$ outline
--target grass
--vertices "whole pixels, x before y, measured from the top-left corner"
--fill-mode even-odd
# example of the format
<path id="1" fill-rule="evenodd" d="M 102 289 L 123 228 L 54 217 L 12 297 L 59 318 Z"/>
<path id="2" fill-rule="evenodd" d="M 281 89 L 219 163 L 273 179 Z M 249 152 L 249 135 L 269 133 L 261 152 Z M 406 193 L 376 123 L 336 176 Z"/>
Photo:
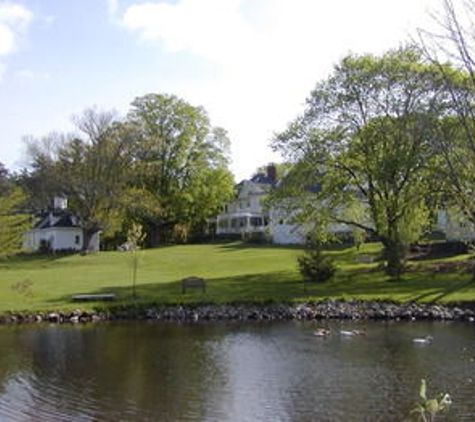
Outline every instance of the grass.
<path id="1" fill-rule="evenodd" d="M 417 301 L 442 303 L 475 302 L 475 283 L 471 283 L 470 274 L 453 264 L 449 272 L 434 271 L 442 260 L 417 261 L 401 283 L 389 282 L 376 263 L 358 263 L 356 257 L 357 253 L 378 255 L 379 244 L 366 244 L 359 253 L 353 248 L 337 248 L 328 252 L 337 262 L 339 269 L 333 280 L 323 284 L 304 286 L 296 268 L 296 258 L 302 249 L 294 247 L 262 246 L 252 246 L 239 243 L 175 246 L 141 251 L 137 276 L 137 291 L 139 302 L 172 304 L 258 302 L 297 302 L 310 300 L 335 299 L 379 300 L 399 302 Z M 34 256 L 19 256 L 0 262 L 0 313 L 29 311 L 62 310 L 67 311 L 79 307 L 85 311 L 108 304 L 90 303 L 75 303 L 71 301 L 71 295 L 82 294 L 116 293 L 119 303 L 130 303 L 132 292 L 132 258 L 127 252 L 104 252 L 98 254 L 82 256 L 78 255 L 50 257 Z M 207 292 L 191 291 L 182 296 L 179 280 L 192 275 L 203 277 L 207 280 Z M 444 264 L 462 262 L 467 259 L 466 254 L 443 259 Z"/>

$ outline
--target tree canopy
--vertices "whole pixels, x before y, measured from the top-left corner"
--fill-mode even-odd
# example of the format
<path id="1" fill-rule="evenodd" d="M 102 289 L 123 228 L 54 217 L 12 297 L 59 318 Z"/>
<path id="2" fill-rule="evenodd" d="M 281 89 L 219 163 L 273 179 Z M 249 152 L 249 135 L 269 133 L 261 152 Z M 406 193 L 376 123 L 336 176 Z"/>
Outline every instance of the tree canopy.
<path id="1" fill-rule="evenodd" d="M 371 55 L 349 56 L 342 60 L 328 79 L 318 84 L 308 99 L 305 112 L 274 138 L 272 146 L 296 164 L 283 189 L 294 192 L 296 210 L 308 221 L 317 222 L 321 226 L 333 222 L 343 223 L 369 232 L 381 239 L 384 246 L 388 274 L 398 278 L 403 270 L 405 250 L 410 242 L 417 240 L 429 223 L 428 206 L 435 201 L 439 193 L 437 179 L 431 177 L 437 158 L 431 146 L 434 133 L 434 123 L 444 109 L 444 102 L 447 98 L 438 66 L 423 61 L 419 53 L 413 47 L 388 52 L 380 57 Z"/>
<path id="2" fill-rule="evenodd" d="M 25 205 L 26 197 L 20 188 L 16 186 L 11 179 L 7 170 L 1 162 L 0 165 L 0 257 L 4 257 L 17 252 L 21 249 L 22 237 L 24 232 L 30 225 L 30 218 L 23 210 Z"/>
<path id="3" fill-rule="evenodd" d="M 30 138 L 27 143 L 32 170 L 19 176 L 20 182 L 31 195 L 30 205 L 35 209 L 46 209 L 56 194 L 67 196 L 70 207 L 81 219 L 85 234 L 84 249 L 88 248 L 88 242 L 94 233 L 101 231 L 107 236 L 112 236 L 114 232 L 125 233 L 134 222 L 144 225 L 151 246 L 159 243 L 186 239 L 189 235 L 201 233 L 205 228 L 207 219 L 212 216 L 232 193 L 233 180 L 228 168 L 229 139 L 224 129 L 212 127 L 204 108 L 193 106 L 174 95 L 150 94 L 135 99 L 127 116 L 121 119 L 114 113 L 89 109 L 74 120 L 77 131 L 71 134 L 55 134 L 40 139 Z"/>
<path id="4" fill-rule="evenodd" d="M 231 175 L 227 168 L 228 162 L 229 140 L 224 129 L 211 127 L 209 119 L 203 108 L 193 106 L 173 95 L 151 94 L 135 99 L 128 117 L 138 132 L 138 141 L 133 152 L 134 174 L 131 195 L 133 205 L 128 209 L 133 219 L 138 219 L 148 230 L 151 244 L 156 245 L 161 241 L 178 240 L 187 236 L 190 231 L 200 229 L 206 222 L 232 194 L 233 182 Z M 134 200 L 138 195 L 147 199 L 143 202 Z"/>

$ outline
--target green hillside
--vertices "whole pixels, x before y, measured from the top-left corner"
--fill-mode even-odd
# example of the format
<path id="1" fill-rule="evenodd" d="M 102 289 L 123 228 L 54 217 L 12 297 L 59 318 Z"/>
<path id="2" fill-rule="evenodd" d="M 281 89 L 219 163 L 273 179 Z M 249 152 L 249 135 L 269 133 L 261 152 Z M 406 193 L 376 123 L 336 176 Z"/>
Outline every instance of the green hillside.
<path id="1" fill-rule="evenodd" d="M 138 302 L 178 303 L 273 302 L 289 302 L 335 298 L 344 299 L 437 302 L 443 303 L 475 301 L 475 283 L 470 282 L 470 276 L 464 264 L 468 256 L 461 255 L 437 261 L 418 261 L 406 275 L 404 281 L 398 283 L 388 282 L 378 263 L 360 263 L 354 248 L 344 248 L 329 252 L 337 261 L 339 269 L 334 279 L 324 284 L 304 286 L 296 269 L 296 258 L 301 252 L 300 248 L 269 246 L 252 246 L 239 243 L 175 246 L 141 251 L 137 277 Z M 115 293 L 118 301 L 132 301 L 132 254 L 127 252 L 103 252 L 85 256 L 75 255 L 53 257 L 23 256 L 0 262 L 0 312 L 15 311 L 92 309 L 97 303 L 75 303 L 71 301 L 71 295 L 82 294 Z M 179 280 L 192 275 L 203 277 L 207 280 L 207 293 L 192 289 L 183 296 Z M 358 253 L 377 256 L 379 249 L 378 244 L 368 244 Z"/>

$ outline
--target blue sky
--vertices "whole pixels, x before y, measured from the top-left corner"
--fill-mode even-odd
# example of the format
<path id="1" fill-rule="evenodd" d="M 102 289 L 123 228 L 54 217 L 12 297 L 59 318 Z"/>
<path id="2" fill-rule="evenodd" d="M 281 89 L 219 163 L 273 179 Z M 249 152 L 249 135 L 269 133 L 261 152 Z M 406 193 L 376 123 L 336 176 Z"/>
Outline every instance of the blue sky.
<path id="1" fill-rule="evenodd" d="M 417 27 L 430 25 L 429 10 L 433 12 L 438 0 L 164 0 L 0 0 L 0 160 L 13 170 L 24 165 L 22 137 L 27 136 L 41 137 L 51 132 L 74 130 L 70 119 L 92 105 L 105 110 L 114 109 L 124 116 L 135 97 L 149 93 L 173 93 L 196 105 L 202 105 L 209 113 L 212 123 L 228 130 L 232 143 L 232 168 L 237 180 L 250 176 L 257 167 L 278 159 L 267 147 L 274 131 L 280 130 L 302 110 L 305 99 L 316 82 L 328 75 L 334 65 L 348 53 L 380 52 L 401 45 Z"/>

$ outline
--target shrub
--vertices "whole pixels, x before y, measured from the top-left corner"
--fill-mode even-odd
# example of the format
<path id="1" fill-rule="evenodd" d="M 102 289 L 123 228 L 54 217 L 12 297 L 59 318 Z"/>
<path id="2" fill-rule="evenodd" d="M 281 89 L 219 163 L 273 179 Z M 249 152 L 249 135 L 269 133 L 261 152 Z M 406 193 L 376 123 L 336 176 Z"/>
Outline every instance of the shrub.
<path id="1" fill-rule="evenodd" d="M 269 243 L 269 240 L 266 234 L 266 233 L 261 232 L 258 232 L 254 233 L 244 233 L 242 236 L 242 240 L 247 243 L 250 244 L 257 244 L 255 245 L 265 244 Z"/>
<path id="2" fill-rule="evenodd" d="M 333 261 L 330 257 L 323 254 L 320 249 L 308 249 L 302 256 L 298 257 L 298 266 L 300 274 L 301 274 L 306 282 L 315 282 L 319 283 L 326 282 L 334 276 L 336 269 L 336 267 Z"/>
<path id="3" fill-rule="evenodd" d="M 52 245 L 50 240 L 42 239 L 41 238 L 40 243 L 38 250 L 39 254 L 49 254 L 53 252 Z"/>

